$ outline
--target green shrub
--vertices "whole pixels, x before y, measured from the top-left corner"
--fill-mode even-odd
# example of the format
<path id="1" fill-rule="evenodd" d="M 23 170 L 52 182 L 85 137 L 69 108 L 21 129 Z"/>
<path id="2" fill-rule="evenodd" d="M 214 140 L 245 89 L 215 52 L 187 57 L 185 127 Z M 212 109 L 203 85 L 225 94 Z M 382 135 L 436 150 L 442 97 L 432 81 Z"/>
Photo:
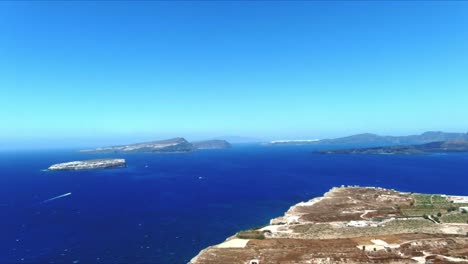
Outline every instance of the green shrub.
<path id="1" fill-rule="evenodd" d="M 237 239 L 238 238 L 243 239 L 265 239 L 265 236 L 263 232 L 257 231 L 242 231 L 236 234 Z"/>
<path id="2" fill-rule="evenodd" d="M 458 209 L 455 207 L 451 206 L 446 210 L 449 212 L 455 211 Z"/>

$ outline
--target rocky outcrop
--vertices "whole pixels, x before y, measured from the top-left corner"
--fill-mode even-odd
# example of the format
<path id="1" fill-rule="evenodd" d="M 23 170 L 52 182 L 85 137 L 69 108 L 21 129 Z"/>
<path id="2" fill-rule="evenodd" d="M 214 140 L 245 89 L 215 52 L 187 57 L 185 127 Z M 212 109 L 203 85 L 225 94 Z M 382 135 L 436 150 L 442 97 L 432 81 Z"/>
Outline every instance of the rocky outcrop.
<path id="1" fill-rule="evenodd" d="M 101 169 L 121 167 L 125 167 L 126 163 L 125 159 L 92 159 L 94 160 L 75 161 L 63 163 L 55 164 L 49 167 L 48 170 L 52 171 L 71 170 L 86 170 Z"/>

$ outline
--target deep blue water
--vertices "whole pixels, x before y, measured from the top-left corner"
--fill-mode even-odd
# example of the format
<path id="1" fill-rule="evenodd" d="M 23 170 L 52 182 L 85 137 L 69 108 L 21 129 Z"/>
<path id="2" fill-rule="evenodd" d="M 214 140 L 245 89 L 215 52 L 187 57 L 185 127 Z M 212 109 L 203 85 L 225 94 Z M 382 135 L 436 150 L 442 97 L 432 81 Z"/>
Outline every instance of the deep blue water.
<path id="1" fill-rule="evenodd" d="M 468 154 L 412 156 L 319 155 L 311 153 L 311 148 L 302 147 L 238 146 L 228 150 L 207 150 L 184 154 L 161 154 L 101 155 L 81 154 L 74 151 L 53 151 L 9 152 L 0 153 L 0 263 L 105 263 L 186 263 L 203 248 L 220 242 L 237 231 L 268 223 L 269 219 L 283 214 L 292 204 L 321 195 L 332 187 L 343 185 L 380 186 L 406 191 L 468 195 Z M 72 172 L 53 172 L 41 171 L 53 163 L 110 156 L 127 158 L 128 168 L 94 171 Z M 72 191 L 71 196 L 41 204 L 43 200 Z"/>

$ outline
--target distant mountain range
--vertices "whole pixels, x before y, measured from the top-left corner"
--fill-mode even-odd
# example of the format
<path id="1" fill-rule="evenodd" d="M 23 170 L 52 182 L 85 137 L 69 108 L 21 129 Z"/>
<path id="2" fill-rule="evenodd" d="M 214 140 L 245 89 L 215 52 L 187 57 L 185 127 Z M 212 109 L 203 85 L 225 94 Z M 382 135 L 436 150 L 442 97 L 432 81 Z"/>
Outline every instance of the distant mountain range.
<path id="1" fill-rule="evenodd" d="M 362 148 L 341 149 L 333 150 L 324 150 L 318 151 L 318 153 L 325 154 L 378 154 L 409 155 L 420 154 L 443 153 L 468 152 L 468 141 L 464 140 L 455 140 L 453 141 L 448 141 L 425 143 L 427 144 L 413 145 L 390 146 L 384 147 Z"/>
<path id="2" fill-rule="evenodd" d="M 230 148 L 231 144 L 224 140 L 213 140 L 199 141 L 191 143 L 181 137 L 177 137 L 179 138 L 175 138 L 164 140 L 154 141 L 124 145 L 114 146 L 96 148 L 94 149 L 82 150 L 79 152 L 88 153 L 167 153 L 190 152 L 199 149 L 211 149 Z"/>
<path id="3" fill-rule="evenodd" d="M 332 139 L 325 139 L 314 141 L 299 141 L 289 140 L 291 141 L 284 140 L 279 142 L 270 142 L 271 145 L 275 145 L 279 144 L 284 145 L 296 145 L 300 144 L 305 145 L 332 146 L 334 145 L 342 147 L 379 147 L 388 146 L 411 145 L 426 144 L 424 143 L 463 140 L 468 140 L 468 133 L 450 133 L 435 131 L 429 131 L 431 132 L 426 132 L 419 135 L 399 136 L 383 136 L 367 133 Z"/>

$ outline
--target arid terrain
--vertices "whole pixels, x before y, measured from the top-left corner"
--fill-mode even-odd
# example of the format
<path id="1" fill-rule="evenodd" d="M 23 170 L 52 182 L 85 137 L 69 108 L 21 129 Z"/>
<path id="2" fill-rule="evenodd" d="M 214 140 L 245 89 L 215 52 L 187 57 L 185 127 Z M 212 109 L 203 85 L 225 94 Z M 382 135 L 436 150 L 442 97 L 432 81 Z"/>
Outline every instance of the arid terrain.
<path id="1" fill-rule="evenodd" d="M 468 205 L 468 197 L 409 193 L 371 187 L 341 187 L 332 189 L 322 197 L 299 203 L 292 207 L 282 216 L 271 220 L 269 225 L 259 228 L 239 232 L 222 243 L 205 249 L 191 260 L 192 264 L 236 263 L 242 264 L 285 263 L 468 263 L 468 215 L 465 209 Z"/>

